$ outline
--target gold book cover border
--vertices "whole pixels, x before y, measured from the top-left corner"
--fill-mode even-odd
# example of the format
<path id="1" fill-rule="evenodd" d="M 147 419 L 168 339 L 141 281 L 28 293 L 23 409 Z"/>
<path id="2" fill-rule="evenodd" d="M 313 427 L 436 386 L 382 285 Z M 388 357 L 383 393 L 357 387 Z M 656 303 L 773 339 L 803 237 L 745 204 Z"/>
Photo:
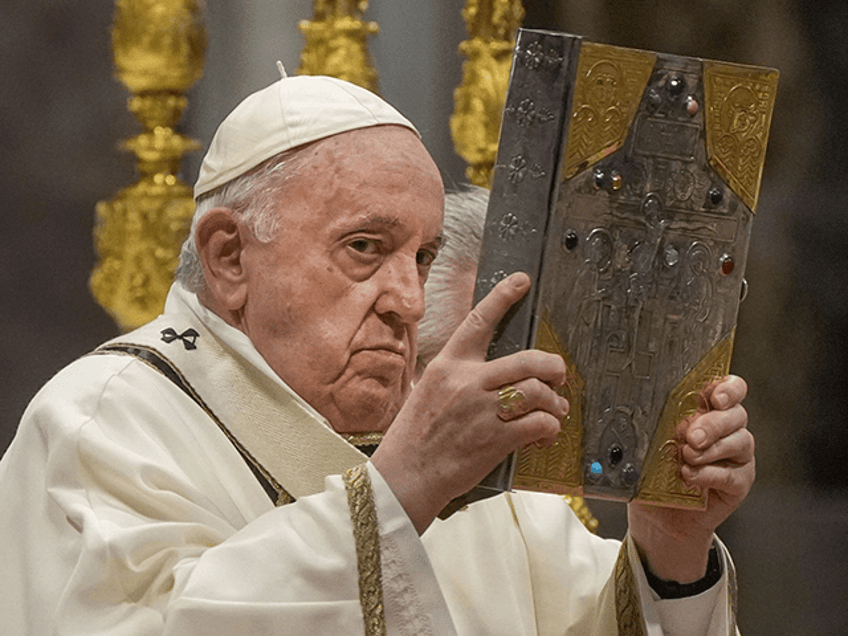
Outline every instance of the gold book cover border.
<path id="1" fill-rule="evenodd" d="M 706 146 L 710 164 L 752 211 L 756 210 L 764 165 L 768 138 L 777 89 L 778 74 L 776 70 L 705 61 L 703 65 L 705 102 Z"/>
<path id="2" fill-rule="evenodd" d="M 724 378 L 729 372 L 735 336 L 735 328 L 730 334 L 716 344 L 684 378 L 670 394 L 664 408 L 646 458 L 644 475 L 635 500 L 650 503 L 658 503 L 669 507 L 704 508 L 707 502 L 706 497 L 699 489 L 687 486 L 680 474 L 682 464 L 681 449 L 681 424 L 688 421 L 702 409 L 704 390 L 712 383 Z"/>
<path id="3" fill-rule="evenodd" d="M 563 177 L 567 179 L 584 170 L 594 163 L 618 150 L 624 143 L 639 106 L 656 61 L 656 53 L 588 42 L 581 44 L 567 144 L 564 159 Z"/>
<path id="4" fill-rule="evenodd" d="M 558 439 L 553 446 L 545 449 L 530 447 L 520 450 L 514 483 L 515 488 L 563 494 L 582 495 L 582 466 L 583 404 L 585 397 L 585 381 L 552 327 L 549 319 L 546 315 L 541 321 L 534 348 L 560 355 L 566 363 L 568 383 L 558 392 L 570 402 L 570 411 L 563 420 Z"/>

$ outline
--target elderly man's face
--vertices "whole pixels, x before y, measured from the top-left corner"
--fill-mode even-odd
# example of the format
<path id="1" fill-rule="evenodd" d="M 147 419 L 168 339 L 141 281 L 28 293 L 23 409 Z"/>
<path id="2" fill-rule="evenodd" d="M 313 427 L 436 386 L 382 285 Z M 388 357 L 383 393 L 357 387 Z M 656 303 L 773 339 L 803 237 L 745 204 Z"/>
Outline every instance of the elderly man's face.
<path id="1" fill-rule="evenodd" d="M 416 324 L 424 312 L 423 286 L 440 241 L 444 190 L 438 169 L 414 133 L 399 126 L 382 126 L 349 132 L 324 140 L 308 150 L 313 156 L 284 190 L 277 205 L 280 225 L 276 238 L 266 245 L 252 241 L 244 251 L 243 262 L 250 277 L 240 326 L 279 376 L 331 422 L 338 432 L 382 431 L 392 422 L 408 391 L 416 351 Z"/>

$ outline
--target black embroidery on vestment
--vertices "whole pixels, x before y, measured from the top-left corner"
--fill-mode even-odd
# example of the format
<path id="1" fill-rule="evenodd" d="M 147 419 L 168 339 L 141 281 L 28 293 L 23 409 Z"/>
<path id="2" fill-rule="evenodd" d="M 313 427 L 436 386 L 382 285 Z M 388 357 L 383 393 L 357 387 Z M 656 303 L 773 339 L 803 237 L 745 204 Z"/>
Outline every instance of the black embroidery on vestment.
<path id="1" fill-rule="evenodd" d="M 198 332 L 191 328 L 187 329 L 182 334 L 177 334 L 176 330 L 170 327 L 161 331 L 162 340 L 166 343 L 170 343 L 178 339 L 182 341 L 186 350 L 193 350 L 197 348 L 196 341 L 199 336 Z"/>

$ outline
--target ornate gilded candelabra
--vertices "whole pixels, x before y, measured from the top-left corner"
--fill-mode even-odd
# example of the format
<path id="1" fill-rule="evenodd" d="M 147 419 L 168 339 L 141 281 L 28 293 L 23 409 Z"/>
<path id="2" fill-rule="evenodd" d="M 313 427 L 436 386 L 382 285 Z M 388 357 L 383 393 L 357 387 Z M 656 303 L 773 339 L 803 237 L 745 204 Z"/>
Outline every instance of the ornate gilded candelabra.
<path id="1" fill-rule="evenodd" d="M 116 321 L 122 330 L 128 330 L 147 322 L 161 313 L 178 259 L 181 244 L 187 234 L 194 207 L 191 188 L 176 176 L 182 156 L 200 147 L 198 143 L 175 132 L 174 128 L 187 104 L 184 92 L 201 77 L 206 39 L 202 0 L 117 0 L 112 32 L 112 43 L 117 77 L 133 94 L 128 101 L 128 107 L 145 128 L 142 133 L 122 143 L 120 147 L 136 154 L 140 179 L 134 184 L 120 191 L 113 200 L 98 203 L 96 210 L 95 244 L 99 259 L 90 279 L 90 287 L 96 299 Z"/>
<path id="2" fill-rule="evenodd" d="M 296 73 L 306 75 L 326 75 L 345 80 L 379 94 L 378 75 L 367 47 L 367 37 L 379 33 L 379 26 L 374 22 L 364 22 L 363 15 L 368 6 L 368 0 L 314 0 L 314 19 L 301 21 L 298 26 L 306 41 Z"/>
<path id="3" fill-rule="evenodd" d="M 483 187 L 490 187 L 494 162 L 496 157 L 501 120 L 508 83 L 516 31 L 520 27 L 524 12 L 521 0 L 468 0 L 462 12 L 470 38 L 460 44 L 459 50 L 467 59 L 463 66 L 464 72 L 463 82 L 454 92 L 455 111 L 450 120 L 451 133 L 456 151 L 469 165 L 466 170 L 466 176 L 470 182 Z"/>

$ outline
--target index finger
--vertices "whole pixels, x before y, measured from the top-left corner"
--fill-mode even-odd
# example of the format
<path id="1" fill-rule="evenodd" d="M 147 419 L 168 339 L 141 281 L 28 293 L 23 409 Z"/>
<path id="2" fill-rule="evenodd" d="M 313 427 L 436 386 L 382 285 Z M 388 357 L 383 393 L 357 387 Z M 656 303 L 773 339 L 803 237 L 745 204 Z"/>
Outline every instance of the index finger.
<path id="1" fill-rule="evenodd" d="M 443 352 L 448 355 L 460 358 L 478 357 L 484 359 L 496 326 L 510 308 L 526 294 L 530 287 L 531 282 L 529 276 L 522 272 L 515 272 L 497 284 L 469 313 L 445 345 Z"/>

